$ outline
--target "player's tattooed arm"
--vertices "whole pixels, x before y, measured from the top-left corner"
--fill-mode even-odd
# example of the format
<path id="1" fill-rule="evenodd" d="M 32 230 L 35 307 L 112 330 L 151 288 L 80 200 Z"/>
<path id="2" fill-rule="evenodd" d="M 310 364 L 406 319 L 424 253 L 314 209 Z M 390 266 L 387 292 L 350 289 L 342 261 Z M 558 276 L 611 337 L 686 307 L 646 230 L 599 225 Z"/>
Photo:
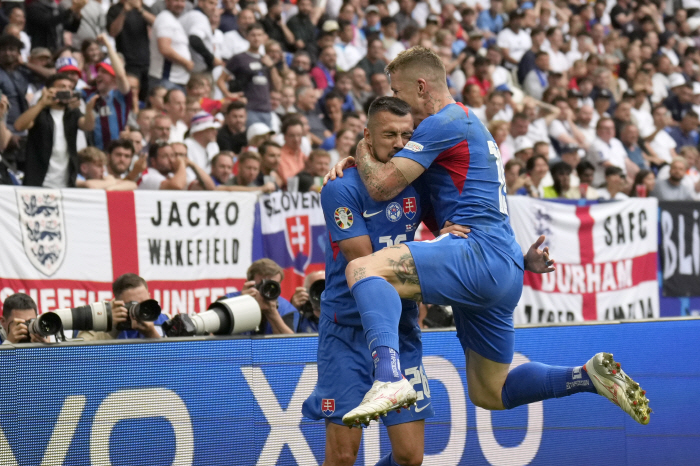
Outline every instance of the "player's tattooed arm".
<path id="1" fill-rule="evenodd" d="M 355 158 L 359 174 L 369 193 L 372 198 L 379 201 L 389 200 L 396 196 L 408 186 L 410 182 L 393 162 L 383 163 L 374 158 L 371 154 L 371 149 L 364 139 L 358 144 Z"/>
<path id="2" fill-rule="evenodd" d="M 390 258 L 387 259 L 398 282 L 402 284 L 419 285 L 419 282 L 415 264 L 411 254 L 407 253 L 400 256 L 399 260 L 397 261 Z"/>

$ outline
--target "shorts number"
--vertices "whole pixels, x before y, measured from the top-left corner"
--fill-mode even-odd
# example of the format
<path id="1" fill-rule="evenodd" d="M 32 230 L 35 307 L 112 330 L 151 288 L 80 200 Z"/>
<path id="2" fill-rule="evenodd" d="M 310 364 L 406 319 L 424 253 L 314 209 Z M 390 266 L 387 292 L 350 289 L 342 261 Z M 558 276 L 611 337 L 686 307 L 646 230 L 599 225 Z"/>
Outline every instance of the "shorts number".
<path id="1" fill-rule="evenodd" d="M 505 188 L 506 184 L 503 164 L 499 148 L 494 141 L 488 141 L 488 143 L 490 154 L 495 156 L 496 158 L 498 174 L 498 179 L 500 184 L 499 189 L 499 208 L 501 213 L 508 215 L 508 212 L 506 200 L 506 192 Z"/>
<path id="2" fill-rule="evenodd" d="M 417 394 L 417 400 L 422 400 L 427 397 L 430 398 L 430 391 L 427 378 L 424 371 L 422 364 L 421 366 L 417 367 L 412 367 L 404 370 L 407 379 L 414 388 L 416 384 L 421 384 L 423 391 L 416 390 Z"/>
<path id="3" fill-rule="evenodd" d="M 387 245 L 384 247 L 391 247 L 395 245 L 399 245 L 407 240 L 407 236 L 404 234 L 403 234 L 395 236 L 397 237 L 393 241 L 391 236 L 382 236 L 379 238 L 379 242 Z"/>

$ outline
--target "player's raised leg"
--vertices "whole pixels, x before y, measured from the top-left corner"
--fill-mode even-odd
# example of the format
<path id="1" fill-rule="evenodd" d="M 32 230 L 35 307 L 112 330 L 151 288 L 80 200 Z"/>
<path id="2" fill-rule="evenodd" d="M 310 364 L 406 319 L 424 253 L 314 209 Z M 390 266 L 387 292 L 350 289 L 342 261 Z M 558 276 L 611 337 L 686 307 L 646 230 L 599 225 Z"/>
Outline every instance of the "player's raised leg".
<path id="1" fill-rule="evenodd" d="M 345 426 L 340 425 L 327 420 L 326 423 L 326 439 L 325 458 L 323 466 L 350 466 L 354 465 L 357 458 L 362 435 L 362 429 L 349 429 Z"/>
<path id="2" fill-rule="evenodd" d="M 423 420 L 401 424 L 388 426 L 387 430 L 393 451 L 379 461 L 375 466 L 418 466 L 422 464 L 424 455 L 424 438 L 425 422 Z"/>

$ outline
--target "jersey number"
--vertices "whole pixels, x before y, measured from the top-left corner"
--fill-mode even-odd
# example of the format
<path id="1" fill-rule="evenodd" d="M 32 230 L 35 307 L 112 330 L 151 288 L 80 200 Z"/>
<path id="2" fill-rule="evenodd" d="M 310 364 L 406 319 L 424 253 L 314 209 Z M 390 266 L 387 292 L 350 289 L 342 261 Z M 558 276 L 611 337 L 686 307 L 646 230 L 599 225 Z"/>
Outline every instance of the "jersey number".
<path id="1" fill-rule="evenodd" d="M 404 234 L 400 234 L 402 235 L 397 235 L 395 241 L 394 239 L 393 241 L 391 236 L 382 236 L 379 238 L 379 242 L 387 245 L 384 247 L 391 247 L 395 245 L 399 245 L 407 240 L 407 236 Z"/>
<path id="2" fill-rule="evenodd" d="M 506 184 L 505 177 L 504 168 L 499 148 L 494 141 L 488 141 L 488 143 L 490 154 L 495 156 L 497 165 L 499 186 L 499 209 L 501 213 L 508 215 L 508 212 L 506 200 L 506 192 L 505 188 Z"/>

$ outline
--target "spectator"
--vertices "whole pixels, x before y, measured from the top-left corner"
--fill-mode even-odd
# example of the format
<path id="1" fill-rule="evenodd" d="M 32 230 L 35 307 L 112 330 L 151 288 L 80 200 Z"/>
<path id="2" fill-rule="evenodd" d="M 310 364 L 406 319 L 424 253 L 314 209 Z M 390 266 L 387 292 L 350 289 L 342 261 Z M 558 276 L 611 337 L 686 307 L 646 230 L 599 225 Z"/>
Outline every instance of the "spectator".
<path id="1" fill-rule="evenodd" d="M 189 39 L 183 26 L 178 20 L 185 8 L 185 0 L 165 0 L 165 9 L 158 14 L 152 26 L 150 44 L 149 82 L 150 86 L 161 85 L 169 89 L 183 89 L 189 80 L 190 74 L 194 67 L 189 47 Z"/>
<path id="2" fill-rule="evenodd" d="M 286 187 L 287 183 L 287 179 L 299 173 L 305 166 L 306 158 L 301 150 L 301 141 L 303 133 L 303 125 L 300 119 L 296 118 L 290 118 L 283 123 L 282 132 L 285 142 L 283 147 L 281 148 L 279 165 L 277 171 L 282 181 L 282 187 Z"/>
<path id="3" fill-rule="evenodd" d="M 510 13 L 510 18 L 508 23 L 508 27 L 500 31 L 497 38 L 497 44 L 502 50 L 506 63 L 505 67 L 511 70 L 516 69 L 519 62 L 527 50 L 531 48 L 532 44 L 529 32 L 522 28 L 522 22 L 525 14 L 523 10 L 519 8 Z"/>
<path id="4" fill-rule="evenodd" d="M 590 95 L 594 96 L 594 109 L 595 113 L 594 117 L 596 121 L 602 118 L 611 118 L 609 111 L 613 97 L 612 92 L 607 89 L 602 89 L 595 93 Z M 607 73 L 609 71 L 603 70 Z"/>
<path id="5" fill-rule="evenodd" d="M 356 108 L 363 108 L 365 102 L 372 96 L 371 87 L 369 86 L 367 76 L 363 68 L 356 67 L 351 70 L 350 74 L 352 79 L 352 87 L 351 94 Z"/>
<path id="6" fill-rule="evenodd" d="M 553 180 L 553 185 L 544 188 L 543 193 L 543 198 L 552 199 L 563 199 L 570 198 L 571 184 L 571 179 L 572 167 L 567 163 L 562 161 L 554 164 L 551 169 L 551 173 Z"/>
<path id="7" fill-rule="evenodd" d="M 85 41 L 94 41 L 98 36 L 106 31 L 106 11 L 102 5 L 101 0 L 88 0 L 86 5 L 80 11 L 80 24 L 76 33 L 72 35 L 71 45 L 78 49 L 82 49 L 82 46 Z"/>
<path id="8" fill-rule="evenodd" d="M 326 130 L 331 134 L 328 137 L 324 138 L 324 142 L 343 127 L 343 111 L 342 107 L 345 100 L 344 95 L 339 91 L 333 90 L 326 94 L 324 105 L 324 117 L 322 121 Z"/>
<path id="9" fill-rule="evenodd" d="M 503 11 L 503 0 L 492 0 L 490 3 L 490 9 L 481 11 L 478 17 L 476 26 L 479 29 L 490 37 L 497 36 L 503 29 L 507 18 Z"/>
<path id="10" fill-rule="evenodd" d="M 246 38 L 249 29 L 256 21 L 255 13 L 250 9 L 246 8 L 241 10 L 237 18 L 238 24 L 237 29 L 227 31 L 224 35 L 224 47 L 222 51 L 222 57 L 227 60 L 236 55 L 247 51 L 251 48 L 249 42 Z M 255 53 L 263 55 L 264 51 L 262 44 Z"/>
<path id="11" fill-rule="evenodd" d="M 530 33 L 531 43 L 531 48 L 523 54 L 518 64 L 517 71 L 517 76 L 519 84 L 523 84 L 528 74 L 536 68 L 536 57 L 539 52 L 543 51 L 542 48 L 546 38 L 545 30 L 539 27 L 533 28 Z"/>
<path id="12" fill-rule="evenodd" d="M 217 143 L 221 151 L 231 151 L 237 154 L 241 152 L 242 148 L 248 145 L 246 137 L 246 128 L 247 114 L 244 102 L 239 101 L 235 101 L 226 106 L 224 123 L 217 133 Z"/>
<path id="13" fill-rule="evenodd" d="M 669 109 L 672 119 L 676 122 L 680 122 L 685 113 L 692 109 L 693 95 L 692 85 L 686 82 L 684 77 L 679 73 L 673 73 L 670 78 L 671 93 L 669 95 L 663 102 L 664 106 Z"/>
<path id="14" fill-rule="evenodd" d="M 670 164 L 669 177 L 666 179 L 658 179 L 651 195 L 662 201 L 688 201 L 693 200 L 695 192 L 683 181 L 688 168 L 687 161 L 681 157 L 675 157 Z"/>
<path id="15" fill-rule="evenodd" d="M 191 72 L 196 72 L 211 71 L 214 67 L 224 65 L 223 61 L 215 56 L 214 51 L 214 33 L 209 19 L 214 15 L 218 5 L 218 0 L 199 0 L 197 3 L 197 8 L 191 10 L 181 16 L 179 20 L 188 38 L 190 53 L 194 66 Z"/>
<path id="16" fill-rule="evenodd" d="M 326 151 L 321 149 L 317 149 L 312 151 L 307 160 L 305 169 L 297 174 L 298 180 L 298 192 L 307 192 L 311 190 L 319 192 L 323 186 L 322 181 L 323 177 L 327 174 L 330 169 L 331 155 Z"/>
<path id="17" fill-rule="evenodd" d="M 671 136 L 666 129 L 671 121 L 668 109 L 661 104 L 653 108 L 652 114 L 654 125 L 654 131 L 644 139 L 647 143 L 652 156 L 649 160 L 653 166 L 659 167 L 666 163 L 670 163 L 677 155 L 676 151 L 677 143 Z"/>
<path id="18" fill-rule="evenodd" d="M 317 105 L 319 98 L 318 92 L 314 89 L 309 87 L 299 87 L 296 92 L 297 98 L 297 106 L 301 114 L 307 118 L 309 124 L 311 136 L 311 141 L 314 146 L 318 146 L 328 137 L 333 133 L 327 130 L 317 109 Z M 284 134 L 284 130 L 281 132 Z"/>
<path id="19" fill-rule="evenodd" d="M 152 338 L 156 339 L 164 337 L 161 325 L 170 318 L 164 312 L 153 322 L 142 322 L 135 320 L 131 320 L 131 329 L 118 331 L 116 326 L 127 322 L 128 316 L 127 304 L 133 302 L 141 303 L 152 298 L 147 283 L 144 279 L 134 273 L 127 273 L 118 277 L 112 285 L 113 294 L 115 299 L 111 302 L 112 308 L 112 330 L 108 332 L 82 331 L 78 333 L 78 338 L 88 341 L 118 339 Z"/>
<path id="20" fill-rule="evenodd" d="M 384 49 L 382 41 L 378 38 L 375 38 L 368 41 L 367 55 L 358 62 L 357 67 L 361 68 L 365 73 L 365 77 L 370 77 L 377 73 L 383 73 L 387 63 L 384 57 Z M 412 0 L 403 0 L 406 1 L 414 1 Z"/>
<path id="21" fill-rule="evenodd" d="M 504 164 L 511 160 L 514 154 L 511 150 L 511 147 L 504 144 L 507 137 L 508 137 L 509 123 L 501 120 L 492 120 L 488 126 L 489 131 L 492 135 L 499 149 L 501 155 L 501 159 Z"/>
<path id="22" fill-rule="evenodd" d="M 95 82 L 95 88 L 87 90 L 85 94 L 86 100 L 95 95 L 99 96 L 95 106 L 98 120 L 93 133 L 94 145 L 103 150 L 112 139 L 118 139 L 120 133 L 126 126 L 133 103 L 130 86 L 123 63 L 110 43 L 106 34 L 102 33 L 97 38 L 98 44 L 105 46 L 111 63 L 101 62 L 97 64 L 97 76 Z"/>
<path id="23" fill-rule="evenodd" d="M 73 187 L 78 173 L 77 138 L 79 129 L 87 132 L 93 130 L 95 123 L 94 107 L 99 96 L 93 96 L 86 105 L 85 116 L 77 108 L 73 108 L 67 104 L 73 99 L 72 92 L 73 83 L 67 75 L 59 73 L 48 79 L 40 101 L 19 116 L 14 124 L 16 132 L 28 130 L 26 165 L 24 181 L 25 186 L 41 186 L 53 188 Z M 61 92 L 60 99 L 57 92 Z"/>
<path id="24" fill-rule="evenodd" d="M 208 113 L 203 111 L 198 113 L 192 118 L 189 133 L 190 136 L 183 141 L 187 147 L 188 153 L 188 158 L 195 162 L 198 166 L 208 170 L 210 167 L 211 159 L 221 151 L 216 141 L 217 137 L 217 130 L 222 126 Z"/>
<path id="25" fill-rule="evenodd" d="M 490 62 L 488 58 L 484 56 L 477 56 L 474 62 L 475 74 L 466 80 L 466 84 L 476 84 L 480 89 L 483 98 L 488 95 L 492 85 L 491 81 Z"/>
<path id="26" fill-rule="evenodd" d="M 275 300 L 265 300 L 260 294 L 256 287 L 263 279 L 272 280 L 280 283 L 284 278 L 284 272 L 280 266 L 270 259 L 265 258 L 255 261 L 247 270 L 247 280 L 241 291 L 227 294 L 227 298 L 238 296 L 246 294 L 255 298 L 259 305 L 262 313 L 262 321 L 260 327 L 260 333 L 267 334 L 294 334 L 292 328 L 296 328 L 299 320 L 299 314 L 295 307 L 288 301 L 281 297 Z"/>
<path id="27" fill-rule="evenodd" d="M 514 154 L 513 153 L 514 158 L 520 161 L 525 164 L 534 154 L 534 146 L 532 142 L 527 136 L 522 136 L 518 137 L 515 143 Z"/>
<path id="28" fill-rule="evenodd" d="M 564 97 L 558 97 L 553 101 L 559 110 L 558 117 L 549 125 L 549 135 L 553 142 L 557 147 L 561 147 L 565 145 L 575 145 L 586 146 L 586 138 L 574 121 L 574 113 L 567 101 Z"/>
<path id="29" fill-rule="evenodd" d="M 620 140 L 625 148 L 629 160 L 641 169 L 646 168 L 646 161 L 644 155 L 645 155 L 638 143 L 639 139 L 639 131 L 636 125 L 632 123 L 627 123 L 622 126 Z"/>
<path id="30" fill-rule="evenodd" d="M 649 197 L 654 190 L 656 182 L 656 177 L 652 171 L 645 169 L 641 169 L 636 175 L 631 190 L 630 197 L 640 197 L 642 198 Z"/>
<path id="31" fill-rule="evenodd" d="M 140 91 L 139 100 L 146 101 L 149 88 L 148 78 L 150 58 L 149 49 L 150 45 L 149 41 L 148 30 L 154 23 L 156 18 L 148 7 L 140 0 L 120 0 L 108 9 L 106 21 L 107 29 L 111 37 L 115 39 L 117 51 L 123 55 L 124 59 L 126 72 L 135 75 L 140 80 Z"/>
<path id="32" fill-rule="evenodd" d="M 171 143 L 174 156 L 179 159 L 182 160 L 186 167 L 186 189 L 193 190 L 214 190 L 216 187 L 213 181 L 207 172 L 202 168 L 188 156 L 188 147 L 185 143 L 177 142 Z"/>
<path id="33" fill-rule="evenodd" d="M 315 40 L 317 29 L 317 24 L 322 13 L 320 8 L 314 9 L 312 0 L 301 0 L 297 2 L 298 13 L 290 18 L 287 23 L 289 30 L 293 33 L 295 40 L 294 44 L 297 51 L 303 50 L 316 57 L 317 50 Z"/>
<path id="34" fill-rule="evenodd" d="M 149 138 L 149 147 L 153 142 L 158 141 L 164 141 L 166 142 L 170 140 L 170 134 L 172 126 L 172 121 L 168 115 L 159 114 L 155 117 L 153 126 L 151 130 L 151 134 Z"/>
<path id="35" fill-rule="evenodd" d="M 246 137 L 249 144 L 243 149 L 246 151 L 250 151 L 257 152 L 259 146 L 270 139 L 271 136 L 275 134 L 268 126 L 263 123 L 254 123 L 253 125 L 249 126 L 246 132 Z"/>
<path id="36" fill-rule="evenodd" d="M 26 322 L 37 317 L 37 306 L 33 299 L 24 293 L 18 293 L 8 296 L 3 303 L 3 311 L 0 320 L 0 341 L 4 344 L 39 343 L 49 343 L 48 340 L 35 334 L 29 335 Z"/>
<path id="37" fill-rule="evenodd" d="M 120 139 L 126 139 L 130 141 L 133 146 L 133 152 L 135 156 L 145 155 L 144 149 L 146 144 L 145 143 L 144 136 L 141 130 L 137 127 L 131 126 L 133 127 L 127 127 L 127 129 L 120 134 Z"/>
<path id="38" fill-rule="evenodd" d="M 144 108 L 138 112 L 136 120 L 137 126 L 140 131 L 143 138 L 143 142 L 144 148 L 148 144 L 153 126 L 155 122 L 156 114 L 155 110 L 148 108 Z"/>
<path id="39" fill-rule="evenodd" d="M 271 141 L 267 141 L 259 147 L 259 153 L 261 157 L 261 161 L 260 172 L 256 181 L 256 186 L 264 186 L 270 184 L 274 185 L 276 189 L 280 189 L 284 182 L 277 172 L 281 157 L 281 146 L 275 142 Z"/>
<path id="40" fill-rule="evenodd" d="M 312 79 L 313 79 L 317 89 L 326 90 L 326 89 L 335 87 L 335 79 L 337 54 L 334 47 L 330 46 L 322 49 L 317 64 L 310 72 Z"/>
<path id="41" fill-rule="evenodd" d="M 552 72 L 564 74 L 568 73 L 570 66 L 569 62 L 565 54 L 561 50 L 563 43 L 563 35 L 561 29 L 557 27 L 551 27 L 547 30 L 546 34 L 548 45 L 547 53 L 549 54 L 549 67 Z"/>
<path id="42" fill-rule="evenodd" d="M 354 39 L 354 28 L 351 22 L 343 21 L 339 21 L 339 38 L 334 47 L 336 51 L 337 57 L 336 63 L 339 70 L 348 72 L 357 65 L 360 60 L 364 57 L 364 53 L 356 46 L 352 43 Z"/>
<path id="43" fill-rule="evenodd" d="M 240 86 L 247 100 L 247 126 L 260 121 L 268 126 L 272 124 L 270 93 L 273 88 L 281 87 L 281 79 L 269 55 L 259 55 L 258 50 L 265 40 L 265 34 L 262 25 L 255 23 L 249 27 L 247 36 L 250 43 L 250 49 L 246 52 L 235 55 L 227 62 L 224 73 L 222 73 L 217 81 L 217 85 L 226 97 L 236 100 L 236 96 L 231 94 L 228 87 L 228 81 L 233 78 Z"/>
<path id="44" fill-rule="evenodd" d="M 583 136 L 585 143 L 581 146 L 585 149 L 589 148 L 595 139 L 596 133 L 595 125 L 593 125 L 594 109 L 590 106 L 585 104 L 580 107 L 576 113 L 576 126 Z"/>
<path id="45" fill-rule="evenodd" d="M 579 196 L 578 198 L 590 200 L 595 200 L 601 198 L 597 190 L 591 186 L 594 180 L 595 166 L 587 160 L 583 160 L 577 165 L 576 170 L 580 182 L 579 187 Z"/>
<path id="46" fill-rule="evenodd" d="M 504 142 L 502 144 L 508 153 L 515 154 L 516 139 L 527 135 L 529 128 L 529 119 L 527 114 L 523 113 L 516 113 L 513 117 L 510 126 L 510 131 Z"/>
<path id="47" fill-rule="evenodd" d="M 149 86 L 149 94 L 147 100 L 147 107 L 156 111 L 160 113 L 167 113 L 164 100 L 167 93 L 167 89 L 164 86 L 158 85 L 154 86 Z"/>
<path id="48" fill-rule="evenodd" d="M 625 176 L 621 168 L 614 166 L 608 166 L 605 170 L 605 184 L 603 188 L 599 189 L 600 198 L 604 200 L 623 200 L 628 198 L 629 196 L 623 192 L 626 186 Z"/>
<path id="49" fill-rule="evenodd" d="M 370 82 L 373 93 L 373 99 L 379 97 L 385 96 L 388 97 L 393 95 L 393 91 L 391 90 L 389 82 L 388 77 L 385 73 L 374 73 L 370 78 Z"/>
<path id="50" fill-rule="evenodd" d="M 255 182 L 260 172 L 261 157 L 255 152 L 248 151 L 241 154 L 238 158 L 238 174 L 232 177 L 230 184 L 231 186 L 246 187 L 252 187 L 256 189 L 260 189 L 256 186 Z"/>
<path id="51" fill-rule="evenodd" d="M 543 182 L 546 176 L 549 172 L 549 166 L 546 157 L 539 155 L 534 155 L 526 161 L 526 168 L 527 178 L 524 187 L 517 191 L 517 194 L 522 195 L 526 195 L 537 198 L 543 198 L 544 196 L 545 183 Z"/>
<path id="52" fill-rule="evenodd" d="M 615 127 L 612 119 L 604 117 L 598 121 L 596 132 L 597 136 L 590 148 L 587 157 L 594 166 L 595 170 L 593 181 L 593 186 L 599 186 L 603 184 L 605 180 L 605 169 L 612 166 L 616 166 L 621 169 L 623 174 L 626 174 L 626 167 L 627 153 L 623 145 L 619 139 L 615 138 Z"/>
<path id="53" fill-rule="evenodd" d="M 186 97 L 184 92 L 179 89 L 171 89 L 166 92 L 163 100 L 164 102 L 164 108 L 171 121 L 170 135 L 169 142 L 183 142 L 189 126 L 185 123 L 186 113 Z"/>
<path id="54" fill-rule="evenodd" d="M 160 140 L 156 140 L 150 144 L 148 160 L 149 166 L 142 174 L 138 181 L 138 189 L 157 190 L 184 190 L 187 186 L 187 174 L 186 172 L 187 164 L 186 160 L 176 156 L 171 145 L 166 142 Z"/>
<path id="55" fill-rule="evenodd" d="M 222 0 L 221 4 L 222 8 L 222 11 L 219 29 L 224 33 L 238 30 L 238 22 L 237 13 L 239 10 L 238 0 Z"/>
<path id="56" fill-rule="evenodd" d="M 23 156 L 20 146 L 24 144 L 25 140 L 21 131 L 16 130 L 13 125 L 19 116 L 28 109 L 28 103 L 25 97 L 28 89 L 28 83 L 24 75 L 20 71 L 20 51 L 23 45 L 21 41 L 13 36 L 5 34 L 0 37 L 0 91 L 9 101 L 6 123 L 13 135 L 8 151 L 3 153 L 4 158 L 13 165 L 17 162 L 24 163 Z"/>
<path id="57" fill-rule="evenodd" d="M 339 161 L 350 156 L 352 149 L 357 145 L 357 135 L 352 129 L 344 128 L 339 131 L 335 136 L 335 147 L 328 152 L 330 159 L 330 166 L 334 166 Z"/>
<path id="58" fill-rule="evenodd" d="M 97 189 L 101 189 L 111 191 L 128 191 L 136 189 L 137 185 L 132 181 L 119 178 L 105 173 L 105 168 L 106 158 L 104 152 L 94 147 L 87 147 L 78 152 L 79 166 L 79 171 L 76 182 L 76 187 L 80 188 Z"/>
<path id="59" fill-rule="evenodd" d="M 517 191 L 524 187 L 527 180 L 527 177 L 524 163 L 517 159 L 510 159 L 505 165 L 505 171 L 506 189 L 508 195 L 515 195 Z"/>
<path id="60" fill-rule="evenodd" d="M 9 25 L 15 26 L 19 31 L 18 38 L 22 41 L 23 45 L 21 51 L 21 55 L 25 63 L 28 60 L 30 55 L 30 50 L 38 48 L 38 49 L 49 50 L 43 47 L 31 47 L 31 37 L 25 32 L 26 20 L 26 16 L 24 10 L 18 1 L 15 5 L 11 6 L 8 16 Z"/>
<path id="61" fill-rule="evenodd" d="M 294 34 L 292 32 L 288 27 L 282 17 L 283 7 L 281 0 L 267 0 L 268 13 L 261 21 L 262 24 L 268 37 L 281 45 L 284 51 L 291 51 L 295 40 Z"/>
<path id="62" fill-rule="evenodd" d="M 146 167 L 146 157 L 140 157 L 134 163 L 134 167 L 130 170 L 131 165 L 134 155 L 134 146 L 131 140 L 127 139 L 118 139 L 110 142 L 106 154 L 106 168 L 107 174 L 117 179 L 125 179 L 133 181 L 137 180 Z"/>
<path id="63" fill-rule="evenodd" d="M 322 270 L 309 273 L 305 278 L 303 287 L 298 287 L 292 297 L 291 302 L 300 313 L 300 318 L 296 329 L 296 333 L 317 333 L 319 320 L 321 311 L 320 306 L 320 302 L 311 301 L 309 298 L 310 287 L 319 280 L 325 280 L 325 271 Z"/>
<path id="64" fill-rule="evenodd" d="M 26 10 L 27 21 L 26 26 L 26 32 L 32 39 L 32 47 L 44 47 L 54 50 L 60 49 L 63 45 L 63 31 L 77 32 L 81 22 L 81 11 L 87 3 L 87 0 L 72 0 L 69 8 L 65 8 L 51 0 L 35 0 L 27 5 Z"/>
<path id="65" fill-rule="evenodd" d="M 668 126 L 667 131 L 671 137 L 676 143 L 676 147 L 682 148 L 684 146 L 697 146 L 700 141 L 698 133 L 698 126 L 700 123 L 698 114 L 692 110 L 688 110 L 682 118 L 678 126 Z"/>
<path id="66" fill-rule="evenodd" d="M 82 72 L 82 76 L 87 84 L 94 87 L 97 74 L 97 66 L 104 58 L 100 45 L 99 46 L 95 40 L 86 40 L 82 42 L 81 53 L 83 57 Z"/>

